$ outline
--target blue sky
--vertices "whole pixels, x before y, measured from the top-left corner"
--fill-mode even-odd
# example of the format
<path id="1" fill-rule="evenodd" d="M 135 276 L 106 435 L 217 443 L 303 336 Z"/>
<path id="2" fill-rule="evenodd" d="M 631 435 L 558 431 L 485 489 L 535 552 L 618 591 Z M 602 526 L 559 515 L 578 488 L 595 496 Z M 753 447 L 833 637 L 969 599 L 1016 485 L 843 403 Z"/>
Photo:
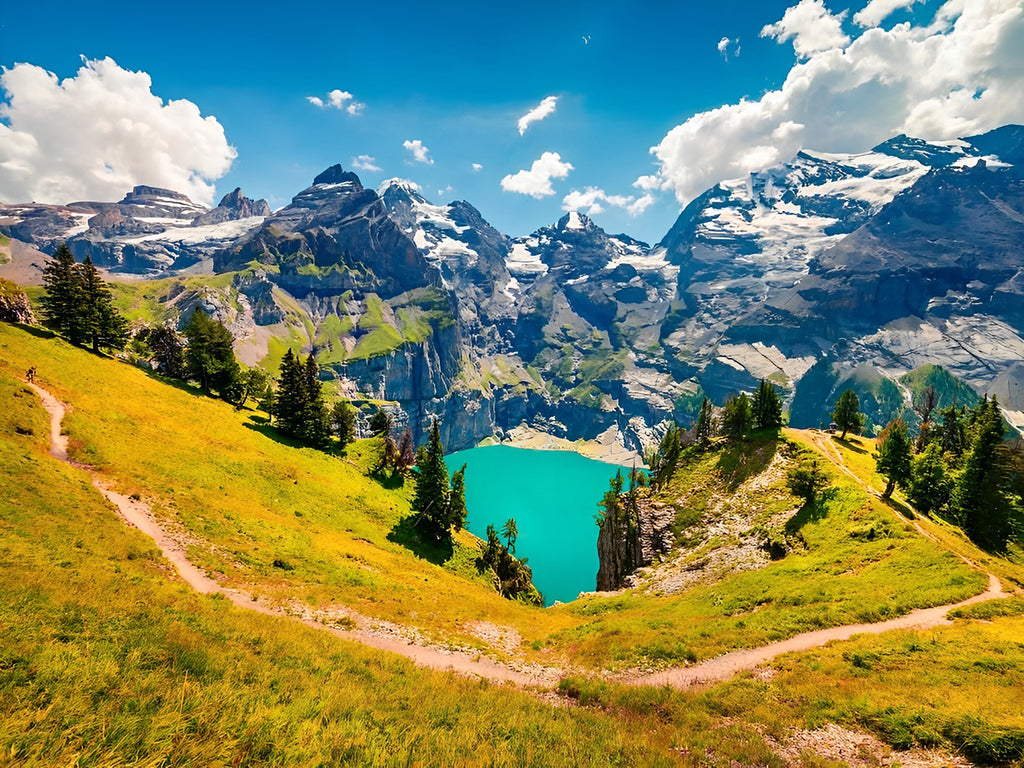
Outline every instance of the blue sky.
<path id="1" fill-rule="evenodd" d="M 0 20 L 0 56 L 8 102 L 21 107 L 0 112 L 0 174 L 0 199 L 11 203 L 19 192 L 40 200 L 67 192 L 63 203 L 100 188 L 80 179 L 93 173 L 138 183 L 167 183 L 178 171 L 206 177 L 217 197 L 237 186 L 280 207 L 325 167 L 366 155 L 380 171 L 356 170 L 368 187 L 392 175 L 413 179 L 433 201 L 469 200 L 496 226 L 512 235 L 526 234 L 561 217 L 568 194 L 598 188 L 585 202 L 601 226 L 655 243 L 669 229 L 684 202 L 712 183 L 782 159 L 805 144 L 825 151 L 858 151 L 910 124 L 941 138 L 958 129 L 1007 122 L 1019 107 L 962 105 L 936 117 L 928 108 L 992 72 L 968 68 L 938 94 L 907 83 L 879 114 L 831 125 L 800 100 L 819 99 L 823 109 L 840 115 L 849 93 L 854 51 L 889 43 L 925 44 L 924 24 L 934 23 L 939 1 L 875 0 L 844 4 L 814 0 L 759 1 L 721 0 L 715 3 L 388 3 L 219 4 L 111 3 L 88 5 L 44 2 L 8 4 Z M 109 57 L 123 70 L 148 73 L 152 94 L 165 102 L 185 99 L 216 120 L 237 156 L 231 159 L 208 122 L 195 122 L 195 140 L 169 138 L 158 162 L 146 157 L 145 135 L 161 137 L 199 117 L 130 110 L 130 122 L 154 125 L 88 139 L 92 126 L 63 138 L 43 123 L 44 113 L 73 98 L 81 102 L 62 109 L 68 122 L 91 123 L 90 115 L 119 115 L 118 86 L 102 87 L 103 95 L 41 99 L 33 115 L 30 94 L 51 87 L 11 68 L 28 63 L 63 80 L 78 75 L 84 59 L 97 62 Z M 998 15 L 1007 50 L 1020 39 L 1019 0 L 966 0 L 983 6 L 973 27 L 952 16 L 929 34 L 948 37 L 950 48 L 984 38 L 980 26 Z M 502 180 L 530 167 L 547 152 L 573 167 L 530 194 L 503 189 Z M 46 142 L 75 146 L 79 155 L 103 155 L 110 141 L 141 145 L 120 151 L 99 173 L 72 159 L 59 169 Z M 557 97 L 555 110 L 520 133 L 516 121 L 549 96 Z M 797 66 L 807 68 L 816 86 L 809 93 L 784 92 Z M 980 84 L 997 96 L 1021 84 L 1012 73 Z M 333 89 L 351 94 L 338 109 L 309 102 L 312 95 L 327 103 Z M 429 163 L 417 161 L 403 143 L 418 141 L 429 150 Z M 867 4 L 886 15 L 877 22 L 856 16 Z M 22 147 L 28 134 L 40 146 L 34 157 Z M 109 66 L 96 79 L 113 84 Z M 365 105 L 353 115 L 343 108 L 355 102 Z M 870 112 L 870 102 L 852 102 L 861 111 Z M 49 173 L 47 186 L 30 183 Z M 766 150 L 748 157 L 751 145 Z"/>

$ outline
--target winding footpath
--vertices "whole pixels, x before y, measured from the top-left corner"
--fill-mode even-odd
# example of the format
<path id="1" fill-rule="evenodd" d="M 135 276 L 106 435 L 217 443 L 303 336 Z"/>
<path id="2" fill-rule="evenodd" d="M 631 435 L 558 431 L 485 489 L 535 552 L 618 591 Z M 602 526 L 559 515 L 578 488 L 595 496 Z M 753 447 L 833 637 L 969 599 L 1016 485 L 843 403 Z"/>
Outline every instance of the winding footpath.
<path id="1" fill-rule="evenodd" d="M 298 616 L 281 609 L 261 603 L 248 593 L 223 587 L 190 561 L 185 550 L 160 526 L 146 503 L 117 492 L 91 467 L 71 460 L 68 451 L 68 438 L 60 429 L 68 407 L 46 390 L 33 382 L 23 382 L 37 393 L 50 417 L 50 453 L 54 458 L 87 472 L 94 487 L 112 504 L 125 522 L 150 537 L 186 583 L 201 594 L 220 594 L 240 608 L 294 621 L 376 649 L 399 654 L 419 666 L 521 687 L 551 689 L 570 670 L 538 666 L 519 669 L 460 651 L 420 645 L 401 638 L 358 629 L 343 629 Z M 921 629 L 953 623 L 945 617 L 949 610 L 1004 596 L 1001 584 L 995 576 L 989 573 L 989 588 L 984 592 L 955 604 L 915 610 L 904 616 L 884 622 L 840 626 L 801 634 L 788 639 L 753 649 L 738 650 L 695 665 L 648 674 L 614 677 L 615 682 L 633 685 L 667 686 L 680 689 L 723 681 L 744 670 L 750 670 L 784 653 L 807 650 L 863 633 L 876 634 L 896 629 Z M 877 497 L 876 492 L 846 468 L 840 455 L 837 460 L 828 458 Z M 828 449 L 814 441 L 825 456 Z M 932 537 L 915 523 L 921 535 Z M 982 570 L 975 564 L 962 558 L 975 569 Z"/>

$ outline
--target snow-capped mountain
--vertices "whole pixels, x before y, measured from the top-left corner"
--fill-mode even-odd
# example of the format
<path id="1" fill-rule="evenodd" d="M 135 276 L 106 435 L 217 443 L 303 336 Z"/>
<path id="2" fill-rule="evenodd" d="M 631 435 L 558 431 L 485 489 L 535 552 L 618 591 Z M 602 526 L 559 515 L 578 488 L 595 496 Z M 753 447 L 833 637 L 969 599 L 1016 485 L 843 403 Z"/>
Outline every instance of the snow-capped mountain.
<path id="1" fill-rule="evenodd" d="M 0 206 L 0 225 L 15 238 L 50 253 L 61 241 L 66 243 L 79 260 L 89 255 L 98 265 L 118 271 L 139 274 L 155 274 L 192 267 L 261 224 L 270 211 L 267 201 L 246 199 L 239 188 L 224 196 L 217 208 L 209 209 L 174 191 L 141 185 L 136 187 L 119 202 L 76 202 L 63 206 L 29 204 Z"/>
<path id="2" fill-rule="evenodd" d="M 768 377 L 789 392 L 795 420 L 817 423 L 835 389 L 849 381 L 877 400 L 873 418 L 884 419 L 905 405 L 898 377 L 925 362 L 939 363 L 979 390 L 998 393 L 1024 425 L 1024 279 L 1020 251 L 1024 236 L 1024 127 L 1009 126 L 983 135 L 943 143 L 898 136 L 865 153 L 841 155 L 807 151 L 776 167 L 716 185 L 691 203 L 657 246 L 606 232 L 577 210 L 525 237 L 508 238 L 465 201 L 434 205 L 410 180 L 393 179 L 367 190 L 355 174 L 333 165 L 275 214 L 235 190 L 210 211 L 171 191 L 140 186 L 118 203 L 1 206 L 0 230 L 47 252 L 65 238 L 76 253 L 123 272 L 175 275 L 184 268 L 234 274 L 231 297 L 192 297 L 180 306 L 226 304 L 246 363 L 268 359 L 271 338 L 313 351 L 345 392 L 365 392 L 399 401 L 418 433 L 438 414 L 451 429 L 445 441 L 457 448 L 526 420 L 556 434 L 586 438 L 611 429 L 633 446 L 653 426 L 672 416 L 685 420 L 705 392 L 717 402 Z"/>

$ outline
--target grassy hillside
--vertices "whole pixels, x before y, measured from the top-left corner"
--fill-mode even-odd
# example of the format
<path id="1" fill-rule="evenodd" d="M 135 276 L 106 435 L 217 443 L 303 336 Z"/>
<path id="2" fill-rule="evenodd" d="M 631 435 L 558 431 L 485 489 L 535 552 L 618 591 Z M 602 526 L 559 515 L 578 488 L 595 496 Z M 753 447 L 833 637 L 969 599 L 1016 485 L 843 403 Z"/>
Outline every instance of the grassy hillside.
<path id="1" fill-rule="evenodd" d="M 350 764 L 752 765 L 831 764 L 813 754 L 779 757 L 794 731 L 833 722 L 871 730 L 898 747 L 940 744 L 1004 764 L 1020 759 L 1024 619 L 1017 599 L 973 607 L 952 626 L 921 632 L 891 632 L 777 659 L 769 668 L 696 692 L 625 688 L 577 676 L 562 685 L 579 707 L 553 707 L 517 691 L 429 672 L 298 624 L 236 609 L 222 598 L 198 596 L 185 588 L 144 536 L 120 523 L 80 471 L 57 463 L 45 453 L 46 419 L 35 397 L 12 379 L 34 364 L 44 385 L 74 407 L 66 422 L 75 457 L 97 466 L 122 490 L 146 497 L 161 518 L 190 538 L 189 554 L 219 579 L 298 610 L 343 604 L 441 640 L 483 647 L 466 625 L 480 619 L 519 631 L 525 659 L 623 668 L 684 663 L 820 627 L 893 615 L 917 606 L 949 602 L 982 589 L 981 576 L 916 532 L 839 470 L 830 470 L 833 487 L 813 513 L 792 517 L 793 551 L 759 569 L 720 574 L 674 593 L 637 590 L 543 610 L 504 601 L 475 573 L 476 540 L 463 535 L 448 560 L 412 547 L 404 520 L 410 490 L 365 475 L 376 445 L 365 441 L 339 457 L 285 444 L 245 412 L 157 380 L 123 363 L 97 358 L 41 333 L 0 324 L 0 637 L 0 764 L 165 765 Z M 797 507 L 776 468 L 798 458 L 805 433 L 792 432 L 788 442 L 764 440 L 689 456 L 662 499 L 677 504 L 678 530 L 692 540 L 684 558 L 744 539 L 712 541 L 715 519 L 743 511 L 757 529 Z M 982 554 L 949 529 L 919 520 L 946 545 L 993 570 L 1009 585 L 1024 579 L 1020 564 Z M 874 483 L 867 440 L 833 441 L 851 470 Z"/>
<path id="2" fill-rule="evenodd" d="M 568 649 L 575 657 L 598 665 L 658 667 L 707 659 L 733 649 L 758 646 L 803 632 L 842 624 L 878 621 L 906 613 L 913 608 L 954 602 L 984 590 L 985 577 L 915 531 L 843 474 L 821 463 L 832 485 L 815 507 L 802 509 L 785 487 L 785 469 L 803 450 L 795 442 L 762 437 L 749 443 L 687 453 L 671 483 L 656 495 L 659 501 L 675 506 L 681 540 L 686 544 L 637 589 L 613 597 L 592 596 L 556 610 L 575 615 L 580 623 L 549 638 L 554 646 Z M 657 575 L 672 570 L 683 573 L 718 548 L 742 546 L 745 540 L 774 536 L 790 538 L 791 551 L 784 557 L 748 571 L 742 567 L 716 572 L 674 594 Z M 730 533 L 722 522 L 732 516 L 742 519 Z"/>
<path id="3" fill-rule="evenodd" d="M 294 622 L 236 609 L 223 598 L 199 596 L 175 580 L 148 538 L 119 521 L 81 472 L 53 460 L 46 452 L 47 421 L 34 393 L 13 381 L 7 371 L 0 371 L 0 480 L 0 753 L 0 765 L 158 766 L 343 765 L 668 765 L 672 743 L 708 727 L 712 716 L 703 713 L 669 725 L 654 714 L 619 714 L 553 706 L 516 690 L 418 669 L 394 655 L 373 652 Z M 762 757 L 768 751 L 752 732 L 729 742 L 723 755 Z"/>

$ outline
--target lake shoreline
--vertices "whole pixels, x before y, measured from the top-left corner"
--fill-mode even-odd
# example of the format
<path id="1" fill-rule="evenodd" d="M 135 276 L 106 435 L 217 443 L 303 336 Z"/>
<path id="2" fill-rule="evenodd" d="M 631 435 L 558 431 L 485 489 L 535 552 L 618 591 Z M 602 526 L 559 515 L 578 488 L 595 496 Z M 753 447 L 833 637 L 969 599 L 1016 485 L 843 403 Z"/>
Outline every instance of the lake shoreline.
<path id="1" fill-rule="evenodd" d="M 636 451 L 627 448 L 621 443 L 615 426 L 611 427 L 595 439 L 574 441 L 554 436 L 525 425 L 521 425 L 508 431 L 502 440 L 495 437 L 487 438 L 479 443 L 478 447 L 497 445 L 517 448 L 574 452 L 587 458 L 622 467 L 644 469 L 648 468 L 642 457 Z"/>

